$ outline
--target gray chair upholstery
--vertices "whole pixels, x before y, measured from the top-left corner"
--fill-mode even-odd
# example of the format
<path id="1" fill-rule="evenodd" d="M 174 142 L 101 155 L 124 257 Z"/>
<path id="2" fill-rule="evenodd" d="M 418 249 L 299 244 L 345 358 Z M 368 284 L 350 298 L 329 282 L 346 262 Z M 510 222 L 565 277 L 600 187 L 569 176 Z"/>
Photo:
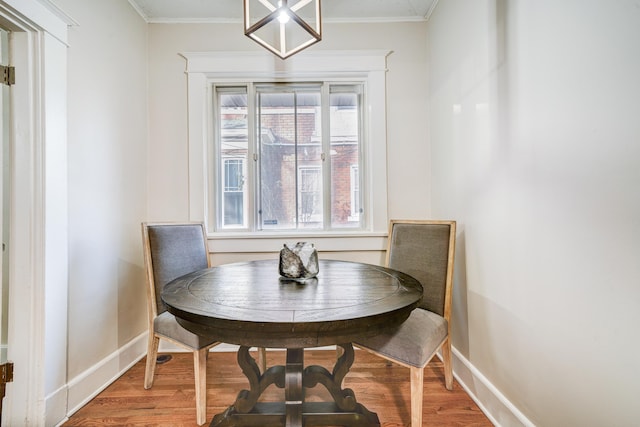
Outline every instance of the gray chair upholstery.
<path id="1" fill-rule="evenodd" d="M 179 325 L 175 317 L 167 311 L 160 297 L 163 287 L 173 280 L 185 274 L 205 268 L 210 267 L 204 223 L 142 223 L 145 264 L 148 284 L 147 293 L 148 298 L 149 334 L 144 385 L 145 389 L 152 388 L 160 339 L 164 339 L 192 351 L 194 356 L 194 364 L 197 424 L 202 425 L 206 420 L 206 360 L 209 349 L 219 343 L 212 337 L 198 336 Z"/>
<path id="2" fill-rule="evenodd" d="M 419 307 L 414 310 L 406 321 L 393 331 L 368 338 L 364 338 L 353 344 L 357 346 L 410 369 L 411 381 L 411 427 L 422 427 L 422 411 L 424 368 L 436 353 L 438 349 L 442 350 L 446 388 L 451 390 L 453 386 L 450 333 L 451 294 L 455 249 L 456 221 L 410 221 L 392 220 L 390 223 L 387 252 L 387 266 L 410 275 L 419 280 L 424 288 L 423 299 Z"/>

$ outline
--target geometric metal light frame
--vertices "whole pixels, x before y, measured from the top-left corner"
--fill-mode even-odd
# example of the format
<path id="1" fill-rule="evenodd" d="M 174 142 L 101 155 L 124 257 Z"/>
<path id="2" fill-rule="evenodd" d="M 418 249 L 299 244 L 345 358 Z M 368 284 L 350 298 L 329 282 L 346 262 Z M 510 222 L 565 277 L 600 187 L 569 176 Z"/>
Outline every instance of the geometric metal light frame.
<path id="1" fill-rule="evenodd" d="M 244 19 L 245 35 L 252 39 L 279 57 L 284 59 L 322 40 L 322 24 L 320 0 L 243 0 L 244 6 Z M 306 22 L 300 14 L 304 7 L 311 15 L 310 22 Z M 253 16 L 257 13 L 257 17 Z"/>

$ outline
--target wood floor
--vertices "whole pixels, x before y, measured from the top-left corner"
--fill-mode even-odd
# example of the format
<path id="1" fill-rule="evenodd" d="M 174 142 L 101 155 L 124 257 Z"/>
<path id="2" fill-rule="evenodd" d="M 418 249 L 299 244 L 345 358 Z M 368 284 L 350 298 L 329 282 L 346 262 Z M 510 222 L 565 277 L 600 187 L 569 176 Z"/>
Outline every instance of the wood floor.
<path id="1" fill-rule="evenodd" d="M 63 426 L 180 426 L 197 427 L 196 418 L 192 358 L 190 353 L 173 353 L 171 361 L 157 366 L 154 386 L 149 390 L 143 389 L 144 367 L 144 358 L 96 397 L 72 416 Z M 344 381 L 344 387 L 353 389 L 359 402 L 378 414 L 382 427 L 409 427 L 410 413 L 410 395 L 409 370 L 396 365 L 388 366 L 383 360 L 364 351 L 357 350 L 354 364 Z M 424 426 L 493 426 L 488 419 L 460 386 L 455 382 L 453 391 L 447 391 L 444 385 L 444 376 L 441 362 L 436 357 L 425 369 L 423 414 Z M 234 352 L 211 352 L 208 359 L 207 374 L 208 401 L 207 416 L 209 420 L 216 414 L 226 409 L 235 399 L 240 390 L 248 387 L 248 382 L 237 365 Z M 305 365 L 314 364 L 332 368 L 336 352 L 324 350 L 306 350 L 305 355 Z M 330 394 L 321 386 L 306 391 L 306 400 L 330 400 Z M 263 400 L 282 400 L 284 391 L 271 385 L 263 395 Z M 268 365 L 284 363 L 284 351 L 267 351 Z"/>

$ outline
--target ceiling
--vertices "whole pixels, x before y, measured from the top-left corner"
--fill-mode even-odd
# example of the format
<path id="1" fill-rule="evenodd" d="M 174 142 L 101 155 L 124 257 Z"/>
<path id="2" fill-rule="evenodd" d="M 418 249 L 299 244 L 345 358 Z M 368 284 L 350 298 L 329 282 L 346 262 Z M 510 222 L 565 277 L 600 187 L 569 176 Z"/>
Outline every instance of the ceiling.
<path id="1" fill-rule="evenodd" d="M 438 0 L 323 0 L 321 4 L 323 22 L 381 22 L 404 21 L 426 21 Z M 187 22 L 238 22 L 242 21 L 243 7 L 242 0 L 128 0 L 146 21 L 152 23 Z M 296 0 L 289 0 L 290 5 Z"/>

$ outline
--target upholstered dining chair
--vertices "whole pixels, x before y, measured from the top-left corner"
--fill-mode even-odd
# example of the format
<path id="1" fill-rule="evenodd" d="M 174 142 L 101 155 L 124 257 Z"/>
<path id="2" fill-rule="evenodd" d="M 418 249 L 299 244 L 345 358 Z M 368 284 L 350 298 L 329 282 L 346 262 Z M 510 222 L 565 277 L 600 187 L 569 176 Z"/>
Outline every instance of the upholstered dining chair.
<path id="1" fill-rule="evenodd" d="M 153 384 L 158 349 L 161 338 L 193 352 L 194 364 L 197 424 L 202 425 L 206 420 L 206 362 L 209 349 L 219 344 L 214 337 L 199 336 L 183 328 L 172 314 L 168 312 L 160 297 L 163 287 L 173 280 L 185 274 L 209 267 L 210 263 L 206 243 L 206 234 L 204 224 L 200 223 L 142 223 L 142 230 L 147 283 L 149 334 L 144 385 L 145 390 L 151 388 Z"/>
<path id="2" fill-rule="evenodd" d="M 173 280 L 183 275 L 211 266 L 208 253 L 206 231 L 204 224 L 199 222 L 179 223 L 157 222 L 159 223 L 142 223 L 142 233 L 147 281 L 149 335 L 144 384 L 145 389 L 151 388 L 153 384 L 157 356 L 160 339 L 166 340 L 193 352 L 196 400 L 196 408 L 197 424 L 202 425 L 206 420 L 206 363 L 209 350 L 220 343 L 213 337 L 199 336 L 182 327 L 172 314 L 168 312 L 160 297 L 163 287 Z M 258 362 L 264 372 L 266 368 L 266 353 L 264 348 L 259 348 Z"/>
<path id="3" fill-rule="evenodd" d="M 451 356 L 450 327 L 452 278 L 454 266 L 456 227 L 456 221 L 398 220 L 390 220 L 386 265 L 391 268 L 408 274 L 419 280 L 423 286 L 423 299 L 419 307 L 412 311 L 408 319 L 396 329 L 390 332 L 368 338 L 364 338 L 353 344 L 392 362 L 410 368 L 411 392 L 411 427 L 422 427 L 422 413 L 424 368 L 440 348 L 442 352 L 446 388 L 450 391 L 453 387 Z"/>

